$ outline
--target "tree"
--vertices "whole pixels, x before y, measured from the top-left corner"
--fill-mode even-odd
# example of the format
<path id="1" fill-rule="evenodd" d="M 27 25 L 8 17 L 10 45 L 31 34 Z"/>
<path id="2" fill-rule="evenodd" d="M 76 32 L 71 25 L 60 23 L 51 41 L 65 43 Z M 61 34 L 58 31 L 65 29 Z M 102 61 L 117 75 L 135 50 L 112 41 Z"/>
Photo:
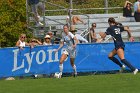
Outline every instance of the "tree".
<path id="1" fill-rule="evenodd" d="M 0 41 L 1 47 L 11 47 L 15 45 L 15 43 L 18 39 L 19 34 L 22 33 L 26 33 L 28 32 L 26 26 L 26 9 L 25 2 L 27 1 L 23 0 L 2 0 L 0 3 L 1 6 L 0 11 L 1 11 L 0 16 L 0 33 L 1 31 L 0 36 Z"/>

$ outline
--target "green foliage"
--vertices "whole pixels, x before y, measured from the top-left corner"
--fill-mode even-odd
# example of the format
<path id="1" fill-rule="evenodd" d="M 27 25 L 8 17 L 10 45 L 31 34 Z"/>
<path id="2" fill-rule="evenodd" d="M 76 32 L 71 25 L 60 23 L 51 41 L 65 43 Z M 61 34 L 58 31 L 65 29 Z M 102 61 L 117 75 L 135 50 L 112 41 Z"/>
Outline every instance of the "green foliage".
<path id="1" fill-rule="evenodd" d="M 1 18 L 0 22 L 1 26 L 0 24 L 0 39 L 1 47 L 8 47 L 15 46 L 16 41 L 18 40 L 19 34 L 23 33 L 27 33 L 26 22 L 26 15 L 25 0 L 4 0 L 0 2 L 1 6 L 0 11 L 1 11 L 0 16 L 0 20 Z"/>
<path id="2" fill-rule="evenodd" d="M 91 8 L 104 8 L 105 6 L 105 0 L 73 0 L 73 8 L 76 9 Z M 111 7 L 123 7 L 126 0 L 108 0 L 108 6 Z M 48 1 L 58 5 L 63 6 L 66 8 L 69 8 L 70 7 L 69 3 L 70 5 L 70 0 L 48 0 Z M 101 13 L 105 13 L 105 10 L 79 10 L 78 12 L 80 12 L 84 14 L 92 14 Z M 50 14 L 57 15 L 66 15 L 67 13 L 67 11 L 63 12 L 54 12 L 56 13 L 49 12 L 45 14 L 50 15 L 52 15 Z M 47 10 L 60 9 L 57 7 L 53 6 L 49 4 L 46 4 L 46 8 Z M 122 12 L 122 9 L 113 9 L 109 10 L 109 13 L 117 13 Z M 137 0 L 128 0 L 133 3 Z M 76 13 L 78 14 L 80 13 Z"/>

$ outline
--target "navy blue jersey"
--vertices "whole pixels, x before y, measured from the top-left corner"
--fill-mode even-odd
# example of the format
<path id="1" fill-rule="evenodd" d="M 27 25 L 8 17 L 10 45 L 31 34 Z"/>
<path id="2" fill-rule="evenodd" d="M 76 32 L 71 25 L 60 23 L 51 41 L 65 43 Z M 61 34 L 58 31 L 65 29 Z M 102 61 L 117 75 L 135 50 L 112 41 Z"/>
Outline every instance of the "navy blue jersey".
<path id="1" fill-rule="evenodd" d="M 124 48 L 124 43 L 122 39 L 121 32 L 125 31 L 124 30 L 124 27 L 122 26 L 113 25 L 113 26 L 108 27 L 105 33 L 107 34 L 105 35 L 111 35 L 114 41 L 115 48 L 118 49 L 120 47 Z"/>

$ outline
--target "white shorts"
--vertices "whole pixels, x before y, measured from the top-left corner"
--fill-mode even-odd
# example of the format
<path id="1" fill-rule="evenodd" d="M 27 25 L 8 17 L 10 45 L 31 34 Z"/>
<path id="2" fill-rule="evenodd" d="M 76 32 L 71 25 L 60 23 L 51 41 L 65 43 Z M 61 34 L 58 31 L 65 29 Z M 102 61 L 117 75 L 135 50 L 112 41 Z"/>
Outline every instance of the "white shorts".
<path id="1" fill-rule="evenodd" d="M 76 51 L 75 50 L 69 51 L 71 50 L 64 50 L 63 54 L 70 55 L 70 58 L 75 58 L 76 56 Z"/>

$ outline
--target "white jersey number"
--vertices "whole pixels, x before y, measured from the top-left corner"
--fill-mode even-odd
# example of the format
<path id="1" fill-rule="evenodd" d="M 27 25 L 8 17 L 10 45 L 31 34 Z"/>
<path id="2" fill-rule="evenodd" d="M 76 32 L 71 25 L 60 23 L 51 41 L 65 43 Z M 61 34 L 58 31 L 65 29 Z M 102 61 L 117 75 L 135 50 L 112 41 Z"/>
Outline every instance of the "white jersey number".
<path id="1" fill-rule="evenodd" d="M 115 30 L 115 34 L 120 34 L 120 29 L 118 27 L 117 29 L 113 29 Z"/>

